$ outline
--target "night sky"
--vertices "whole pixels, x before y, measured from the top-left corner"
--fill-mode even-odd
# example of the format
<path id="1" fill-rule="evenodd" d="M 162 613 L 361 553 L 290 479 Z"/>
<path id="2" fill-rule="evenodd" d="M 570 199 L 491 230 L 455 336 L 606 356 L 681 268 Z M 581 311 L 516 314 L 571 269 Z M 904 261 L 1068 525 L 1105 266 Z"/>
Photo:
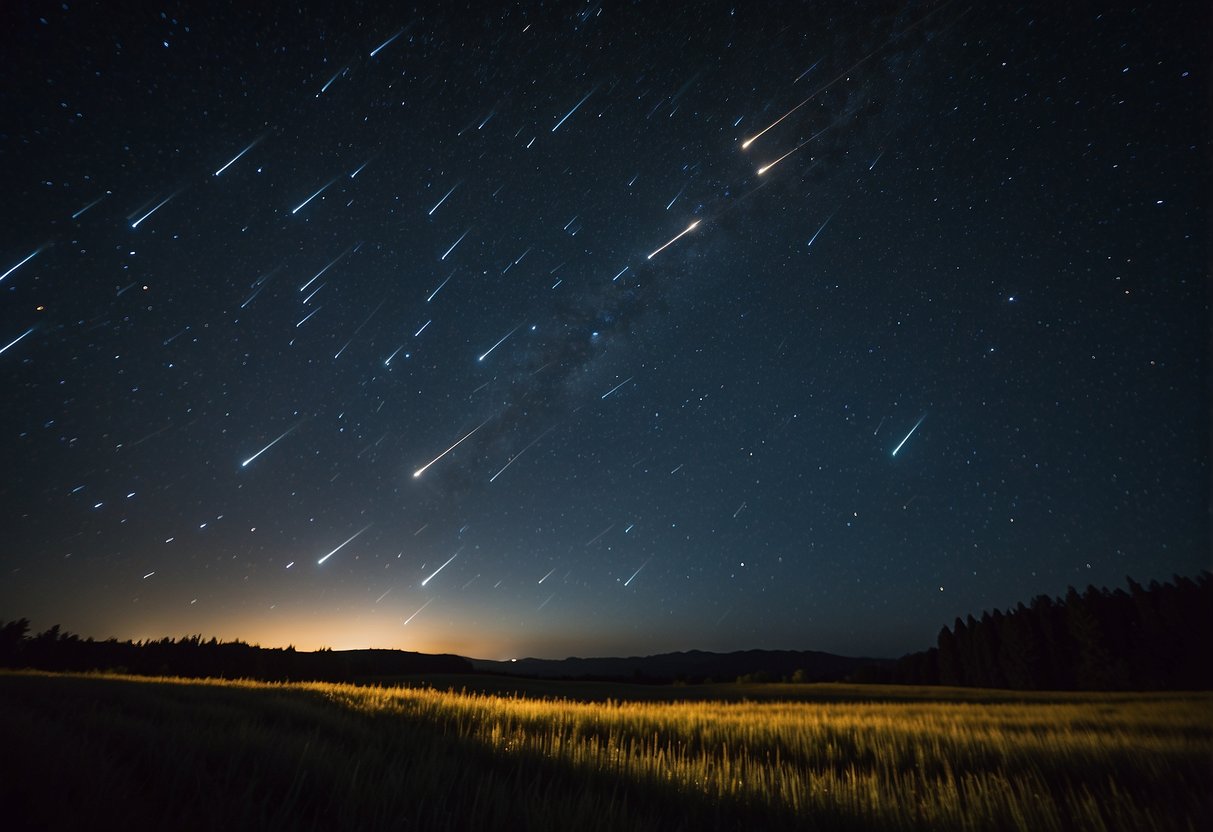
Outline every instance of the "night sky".
<path id="1" fill-rule="evenodd" d="M 1209 566 L 1209 18 L 1204 2 L 996 8 L 956 3 L 803 4 L 555 3 L 469 11 L 370 4 L 144 3 L 6 3 L 0 129 L 0 390 L 0 615 L 105 639 L 197 634 L 302 648 L 388 647 L 493 658 L 778 648 L 889 656 L 927 647 L 953 617 L 1081 587 L 1191 574 Z"/>

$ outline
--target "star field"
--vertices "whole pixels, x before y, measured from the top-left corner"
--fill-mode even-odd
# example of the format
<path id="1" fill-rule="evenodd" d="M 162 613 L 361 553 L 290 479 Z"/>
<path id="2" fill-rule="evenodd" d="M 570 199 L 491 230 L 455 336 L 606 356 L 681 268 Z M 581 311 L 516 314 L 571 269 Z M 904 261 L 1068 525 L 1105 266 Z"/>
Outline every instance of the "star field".
<path id="1" fill-rule="evenodd" d="M 0 101 L 6 223 L 0 231 L 1 612 L 97 637 L 141 638 L 194 633 L 305 648 L 391 647 L 492 658 L 786 647 L 888 657 L 928 646 L 951 618 L 1081 586 L 1191 574 L 1209 565 L 1208 49 L 1197 3 L 1034 12 L 960 4 L 615 4 L 602 2 L 469 8 L 304 4 L 269 12 L 254 4 L 27 4 L 5 16 L 11 82 Z"/>

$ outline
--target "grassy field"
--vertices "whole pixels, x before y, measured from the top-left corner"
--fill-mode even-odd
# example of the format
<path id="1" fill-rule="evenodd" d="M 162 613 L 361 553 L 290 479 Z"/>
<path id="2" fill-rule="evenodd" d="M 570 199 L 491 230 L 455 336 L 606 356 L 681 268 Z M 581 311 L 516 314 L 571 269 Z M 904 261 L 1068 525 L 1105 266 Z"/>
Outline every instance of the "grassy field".
<path id="1" fill-rule="evenodd" d="M 459 693 L 431 687 L 366 687 L 0 673 L 0 824 L 6 828 L 341 829 L 533 829 L 539 830 L 874 829 L 1212 829 L 1213 694 L 1025 695 L 986 691 L 829 685 L 666 687 L 583 685 L 456 677 L 481 689 Z"/>

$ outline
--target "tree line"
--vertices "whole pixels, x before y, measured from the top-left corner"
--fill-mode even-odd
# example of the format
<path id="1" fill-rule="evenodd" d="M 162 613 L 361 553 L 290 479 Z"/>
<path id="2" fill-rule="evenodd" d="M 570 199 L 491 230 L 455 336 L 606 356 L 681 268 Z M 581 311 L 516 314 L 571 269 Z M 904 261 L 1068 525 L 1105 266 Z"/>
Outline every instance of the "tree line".
<path id="1" fill-rule="evenodd" d="M 59 624 L 30 636 L 30 622 L 24 618 L 0 624 L 0 667 L 79 672 L 97 670 L 147 675 L 255 679 L 267 681 L 349 681 L 361 678 L 419 673 L 472 673 L 472 664 L 462 657 L 447 654 L 435 655 L 393 650 L 297 651 L 293 648 L 266 648 L 239 641 L 221 642 L 214 638 L 205 641 L 201 635 L 140 641 L 96 640 L 61 631 Z"/>
<path id="2" fill-rule="evenodd" d="M 1147 587 L 1127 578 L 1127 590 L 1090 587 L 1080 594 L 1072 585 L 1063 598 L 1040 595 L 1025 606 L 1021 601 L 1014 610 L 984 612 L 979 620 L 970 615 L 941 630 L 934 648 L 901 657 L 893 667 L 869 667 L 856 676 L 860 681 L 1038 690 L 1188 690 L 1213 688 L 1213 576 L 1206 570 L 1194 579 L 1176 576 L 1166 583 L 1151 582 Z"/>

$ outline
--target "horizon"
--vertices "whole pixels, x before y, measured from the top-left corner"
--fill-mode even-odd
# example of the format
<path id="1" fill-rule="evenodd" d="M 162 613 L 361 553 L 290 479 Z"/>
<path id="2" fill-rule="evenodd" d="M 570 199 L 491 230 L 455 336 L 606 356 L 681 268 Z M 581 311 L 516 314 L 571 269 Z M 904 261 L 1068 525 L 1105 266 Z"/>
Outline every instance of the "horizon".
<path id="1" fill-rule="evenodd" d="M 0 611 L 100 639 L 202 634 L 263 644 L 541 659 L 778 648 L 887 659 L 928 648 L 952 619 L 1085 587 L 1162 580 L 1210 568 L 1208 44 L 1179 14 L 1114 8 L 1033 17 L 1030 10 L 884 4 L 771 15 L 766 7 L 709 2 L 689 21 L 678 7 L 507 8 L 490 17 L 305 3 L 267 15 L 237 3 L 28 11 L 3 35 L 15 79 L 0 184 L 16 209 L 0 242 L 0 457 L 10 462 L 0 484 Z"/>

